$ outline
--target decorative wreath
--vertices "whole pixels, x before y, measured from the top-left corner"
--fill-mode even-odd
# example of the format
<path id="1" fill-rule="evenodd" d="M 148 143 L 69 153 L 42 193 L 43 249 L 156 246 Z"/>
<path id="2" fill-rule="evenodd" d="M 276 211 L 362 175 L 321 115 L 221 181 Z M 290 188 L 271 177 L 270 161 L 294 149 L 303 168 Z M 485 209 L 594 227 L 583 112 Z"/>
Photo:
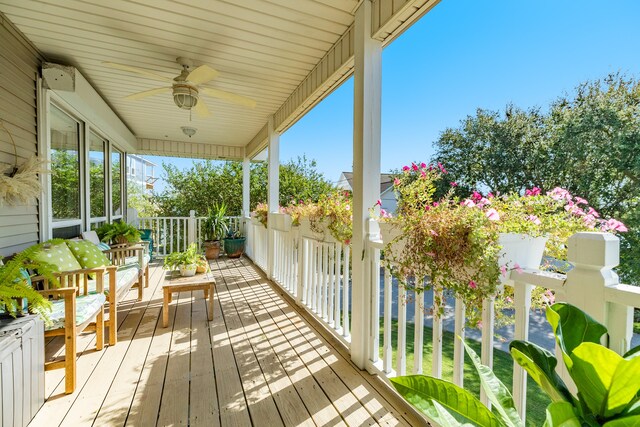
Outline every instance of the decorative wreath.
<path id="1" fill-rule="evenodd" d="M 40 159 L 35 155 L 25 161 L 22 165 L 18 166 L 18 157 L 16 144 L 10 132 L 0 120 L 0 126 L 8 135 L 14 149 L 15 163 L 11 164 L 0 163 L 0 205 L 5 203 L 9 205 L 27 204 L 31 199 L 40 197 L 41 191 L 41 186 L 39 178 L 39 174 L 44 173 L 49 173 L 49 170 L 44 167 L 45 162 Z"/>

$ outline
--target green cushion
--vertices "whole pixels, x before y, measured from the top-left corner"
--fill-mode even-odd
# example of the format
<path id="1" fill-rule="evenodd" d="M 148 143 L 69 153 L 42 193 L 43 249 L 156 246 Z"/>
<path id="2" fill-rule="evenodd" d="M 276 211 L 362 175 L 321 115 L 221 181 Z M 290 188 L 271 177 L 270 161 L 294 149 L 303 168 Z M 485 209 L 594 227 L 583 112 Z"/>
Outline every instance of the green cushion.
<path id="1" fill-rule="evenodd" d="M 136 265 L 121 267 L 116 272 L 116 289 L 118 290 L 123 287 L 136 282 L 139 275 L 139 270 Z M 96 293 L 96 280 L 88 280 L 88 290 L 91 295 Z M 109 290 L 109 272 L 104 277 L 103 285 L 105 294 L 108 294 Z"/>
<path id="2" fill-rule="evenodd" d="M 60 243 L 62 244 L 53 245 L 43 248 L 36 252 L 33 256 L 33 260 L 48 263 L 54 266 L 55 271 L 62 272 L 82 269 L 82 267 L 69 248 L 65 243 Z"/>
<path id="3" fill-rule="evenodd" d="M 83 268 L 96 268 L 111 265 L 111 262 L 98 246 L 91 242 L 86 240 L 78 240 L 76 241 L 66 241 L 67 245 L 75 257 Z"/>
<path id="4" fill-rule="evenodd" d="M 76 325 L 80 325 L 89 319 L 99 311 L 100 307 L 104 305 L 106 298 L 104 294 L 95 294 L 76 297 Z M 64 328 L 65 324 L 65 307 L 63 299 L 50 301 L 52 302 L 52 310 L 49 316 L 51 324 L 46 326 L 46 330 L 52 330 Z"/>

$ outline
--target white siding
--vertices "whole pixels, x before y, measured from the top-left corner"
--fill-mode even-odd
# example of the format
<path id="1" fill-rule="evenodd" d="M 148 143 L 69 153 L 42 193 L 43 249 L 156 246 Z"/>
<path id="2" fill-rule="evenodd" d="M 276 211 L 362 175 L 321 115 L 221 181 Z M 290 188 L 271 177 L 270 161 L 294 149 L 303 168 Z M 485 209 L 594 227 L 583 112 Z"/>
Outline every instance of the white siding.
<path id="1" fill-rule="evenodd" d="M 38 70 L 41 63 L 41 58 L 37 51 L 0 12 L 0 85 L 0 119 L 6 128 L 10 131 L 17 146 L 18 162 L 21 163 L 30 157 L 37 154 L 37 141 L 36 90 Z M 10 255 L 39 241 L 38 205 L 36 199 L 32 203 L 22 206 L 14 206 L 0 205 L 0 256 Z M 7 132 L 0 128 L 0 163 L 14 164 L 14 150 Z"/>

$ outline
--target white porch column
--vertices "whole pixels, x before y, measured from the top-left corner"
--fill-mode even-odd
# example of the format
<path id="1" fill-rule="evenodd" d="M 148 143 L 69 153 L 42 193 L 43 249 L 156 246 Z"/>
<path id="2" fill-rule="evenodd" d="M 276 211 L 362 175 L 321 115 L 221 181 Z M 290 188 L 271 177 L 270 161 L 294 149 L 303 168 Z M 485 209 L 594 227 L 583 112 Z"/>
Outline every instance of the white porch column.
<path id="1" fill-rule="evenodd" d="M 369 254 L 365 253 L 368 236 L 368 209 L 374 205 L 380 194 L 381 110 L 381 59 L 382 43 L 371 38 L 372 6 L 370 0 L 364 0 L 356 12 L 354 31 L 355 35 L 354 112 L 353 167 L 354 176 L 353 184 L 352 299 L 351 358 L 360 369 L 365 369 L 370 354 L 371 332 L 369 327 L 371 323 L 373 283 L 369 266 Z"/>
<path id="2" fill-rule="evenodd" d="M 243 219 L 250 216 L 250 160 L 248 157 L 244 157 L 243 161 L 242 170 L 243 175 L 242 182 L 242 208 L 241 215 Z"/>
<path id="3" fill-rule="evenodd" d="M 278 212 L 279 208 L 279 135 L 274 128 L 273 116 L 269 118 L 268 127 L 268 204 L 269 212 Z M 267 277 L 272 279 L 275 256 L 274 234 L 272 227 L 272 221 L 268 221 L 267 270 Z"/>

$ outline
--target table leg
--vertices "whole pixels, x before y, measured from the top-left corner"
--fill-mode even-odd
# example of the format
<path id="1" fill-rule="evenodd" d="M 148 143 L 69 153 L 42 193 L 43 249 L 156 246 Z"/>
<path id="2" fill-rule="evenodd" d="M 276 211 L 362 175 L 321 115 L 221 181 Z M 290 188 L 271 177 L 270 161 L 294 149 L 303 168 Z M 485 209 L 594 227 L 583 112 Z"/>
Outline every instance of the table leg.
<path id="1" fill-rule="evenodd" d="M 203 290 L 204 294 L 204 298 L 207 299 L 208 297 L 209 290 L 207 289 L 205 289 Z"/>
<path id="2" fill-rule="evenodd" d="M 168 327 L 169 319 L 169 315 L 168 308 L 169 298 L 171 294 L 169 290 L 170 289 L 164 289 L 163 302 L 163 327 Z"/>
<path id="3" fill-rule="evenodd" d="M 214 298 L 214 285 L 212 284 L 209 290 L 209 297 L 208 301 L 209 307 L 208 319 L 211 321 L 213 320 L 213 316 Z"/>

